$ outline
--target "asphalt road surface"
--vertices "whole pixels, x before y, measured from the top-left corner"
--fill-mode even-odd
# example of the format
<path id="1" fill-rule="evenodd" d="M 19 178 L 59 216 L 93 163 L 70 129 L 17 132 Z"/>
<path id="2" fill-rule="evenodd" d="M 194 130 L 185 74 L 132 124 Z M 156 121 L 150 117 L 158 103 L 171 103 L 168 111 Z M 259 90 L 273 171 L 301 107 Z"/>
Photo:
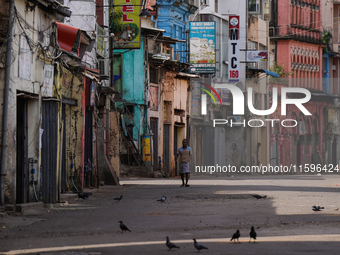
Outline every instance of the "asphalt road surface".
<path id="1" fill-rule="evenodd" d="M 65 203 L 56 204 L 49 208 L 27 210 L 23 213 L 0 218 L 0 254 L 56 254 L 71 255 L 82 254 L 169 254 L 165 244 L 166 236 L 181 249 L 173 249 L 170 254 L 193 254 L 197 252 L 194 247 L 192 238 L 196 238 L 198 242 L 210 248 L 199 253 L 206 254 L 340 254 L 340 204 L 339 195 L 340 175 L 255 175 L 228 177 L 223 175 L 217 176 L 206 175 L 190 178 L 190 187 L 179 187 L 181 183 L 179 179 L 161 179 L 121 178 L 121 186 L 104 186 L 91 191 L 94 195 L 85 200 L 79 200 L 75 194 L 66 194 L 61 197 Z M 258 237 L 255 243 L 249 243 L 250 226 L 254 226 Z M 239 228 L 241 234 L 240 243 L 230 242 L 231 235 Z M 131 231 L 122 233 L 119 227 L 118 220 L 122 220 Z M 325 206 L 324 210 L 317 212 L 312 211 L 312 205 Z M 252 195 L 268 195 L 267 199 L 256 199 Z M 157 202 L 163 194 L 168 198 L 165 203 Z M 112 199 L 123 194 L 123 198 L 119 203 Z"/>

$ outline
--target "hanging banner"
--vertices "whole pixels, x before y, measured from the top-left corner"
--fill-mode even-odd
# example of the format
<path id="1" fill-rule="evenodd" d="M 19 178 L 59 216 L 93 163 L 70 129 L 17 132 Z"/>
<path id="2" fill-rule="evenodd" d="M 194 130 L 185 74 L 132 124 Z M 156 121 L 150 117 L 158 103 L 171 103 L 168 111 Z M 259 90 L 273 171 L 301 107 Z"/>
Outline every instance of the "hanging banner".
<path id="1" fill-rule="evenodd" d="M 268 51 L 247 51 L 247 62 L 255 62 L 268 61 Z"/>
<path id="2" fill-rule="evenodd" d="M 139 15 L 141 10 L 141 0 L 136 0 L 132 1 L 128 0 L 115 0 L 114 3 L 115 6 L 113 11 L 110 16 L 110 23 L 111 29 L 114 33 L 114 49 L 140 49 L 141 31 L 141 24 Z"/>
<path id="3" fill-rule="evenodd" d="M 151 161 L 151 152 L 150 141 L 150 137 L 149 135 L 145 135 L 142 139 L 143 155 L 143 159 L 144 163 L 146 161 Z"/>
<path id="4" fill-rule="evenodd" d="M 95 98 L 96 98 L 95 94 L 96 90 L 96 86 L 95 82 L 92 81 L 91 86 L 90 102 L 90 106 L 95 106 Z"/>
<path id="5" fill-rule="evenodd" d="M 31 80 L 31 61 L 32 55 L 30 47 L 26 39 L 22 34 L 20 37 L 20 49 L 18 61 L 19 61 L 18 69 L 19 73 L 19 77 L 26 80 Z"/>
<path id="6" fill-rule="evenodd" d="M 45 97 L 52 97 L 53 95 L 53 84 L 54 70 L 54 66 L 52 65 L 45 64 L 44 67 L 44 80 L 43 85 L 41 89 L 42 96 Z"/>
<path id="7" fill-rule="evenodd" d="M 215 73 L 216 69 L 215 58 L 216 57 L 215 50 L 215 22 L 190 22 L 190 56 L 191 72 L 196 73 Z"/>
<path id="8" fill-rule="evenodd" d="M 107 38 L 106 35 L 105 30 L 97 24 L 96 25 L 97 31 L 97 35 L 96 39 L 97 43 L 96 45 L 97 51 L 96 49 L 97 54 L 103 57 L 104 59 L 106 56 L 106 45 L 105 38 Z"/>
<path id="9" fill-rule="evenodd" d="M 229 18 L 229 39 L 228 56 L 228 60 L 229 66 L 228 64 L 229 74 L 229 82 L 238 82 L 239 80 L 239 50 L 240 52 L 239 45 L 240 41 L 239 36 L 239 16 L 234 16 L 230 15 Z"/>
<path id="10" fill-rule="evenodd" d="M 158 109 L 158 87 L 151 86 L 149 87 L 150 93 L 150 110 L 154 110 L 157 111 Z"/>

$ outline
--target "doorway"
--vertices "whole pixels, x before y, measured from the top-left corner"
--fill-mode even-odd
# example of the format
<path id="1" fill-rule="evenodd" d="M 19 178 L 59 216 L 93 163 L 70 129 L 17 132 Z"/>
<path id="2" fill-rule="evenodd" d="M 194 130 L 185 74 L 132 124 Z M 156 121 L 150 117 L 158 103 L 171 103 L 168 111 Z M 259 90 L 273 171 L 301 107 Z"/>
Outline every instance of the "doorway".
<path id="1" fill-rule="evenodd" d="M 42 137 L 41 164 L 41 170 L 42 184 L 41 191 L 42 199 L 44 203 L 56 203 L 58 194 L 57 185 L 57 164 L 58 142 L 58 102 L 52 100 L 50 101 L 47 100 L 42 102 L 42 125 L 43 133 Z"/>
<path id="2" fill-rule="evenodd" d="M 67 190 L 67 182 L 66 171 L 67 165 L 66 163 L 67 161 L 66 156 L 67 158 L 66 147 L 66 133 L 67 135 L 66 126 L 66 105 L 64 104 L 62 104 L 62 121 L 63 125 L 62 142 L 62 156 L 61 175 L 61 193 L 65 193 Z"/>
<path id="3" fill-rule="evenodd" d="M 172 126 L 168 124 L 164 124 L 163 142 L 163 153 L 164 171 L 166 174 L 170 174 L 170 126 Z"/>
<path id="4" fill-rule="evenodd" d="M 28 103 L 27 99 L 17 97 L 17 133 L 16 137 L 17 141 L 17 149 L 16 147 L 17 154 L 16 187 L 16 202 L 17 204 L 29 202 L 29 182 L 28 147 Z"/>
<path id="5" fill-rule="evenodd" d="M 92 139 L 93 133 L 93 122 L 92 118 L 93 114 L 93 110 L 92 109 L 88 107 L 88 109 L 86 109 L 85 116 L 85 136 L 84 161 L 84 166 L 88 165 L 89 158 L 93 167 L 93 161 L 92 163 L 93 157 L 93 143 Z M 87 173 L 91 176 L 88 177 L 85 169 L 85 174 L 86 174 L 84 183 L 84 187 L 93 186 L 92 179 L 92 173 L 93 171 Z M 88 183 L 88 178 L 90 178 L 90 183 Z"/>
<path id="6" fill-rule="evenodd" d="M 156 171 L 158 170 L 158 133 L 158 119 L 156 118 L 151 118 L 150 121 L 150 127 L 153 135 L 152 138 L 152 145 L 153 153 L 152 151 L 153 158 L 152 160 L 153 170 Z"/>
<path id="7" fill-rule="evenodd" d="M 302 165 L 301 164 L 301 143 L 300 138 L 297 142 L 297 149 L 296 147 L 297 152 L 296 150 L 297 155 L 297 159 L 296 161 L 298 166 Z"/>

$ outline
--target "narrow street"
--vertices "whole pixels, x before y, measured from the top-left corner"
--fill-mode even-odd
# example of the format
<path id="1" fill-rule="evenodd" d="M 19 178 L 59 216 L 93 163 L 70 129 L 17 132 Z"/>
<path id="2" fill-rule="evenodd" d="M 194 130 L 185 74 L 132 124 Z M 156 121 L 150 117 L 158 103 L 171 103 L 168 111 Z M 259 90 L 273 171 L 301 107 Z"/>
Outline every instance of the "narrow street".
<path id="1" fill-rule="evenodd" d="M 171 241 L 181 247 L 170 251 L 175 254 L 196 254 L 192 239 L 195 239 L 210 250 L 201 250 L 202 254 L 339 254 L 340 228 L 340 203 L 338 197 L 340 178 L 336 175 L 246 175 L 232 177 L 231 176 L 192 176 L 189 187 L 180 187 L 180 179 L 159 179 L 121 178 L 121 186 L 105 186 L 90 191 L 94 194 L 85 200 L 79 200 L 75 194 L 65 194 L 61 196 L 64 203 L 54 204 L 52 208 L 46 208 L 25 210 L 23 214 L 4 216 L 0 218 L 0 254 L 168 254 L 165 240 L 168 235 Z M 231 243 L 230 238 L 238 228 L 241 234 L 240 244 Z M 258 237 L 255 243 L 249 243 L 250 226 L 254 226 Z M 132 232 L 121 233 L 118 223 L 121 219 Z M 312 205 L 324 206 L 324 210 L 317 212 L 312 211 Z M 165 203 L 157 202 L 163 194 L 168 198 Z M 256 194 L 269 196 L 264 199 L 257 199 L 252 196 Z M 119 203 L 112 199 L 124 195 Z"/>

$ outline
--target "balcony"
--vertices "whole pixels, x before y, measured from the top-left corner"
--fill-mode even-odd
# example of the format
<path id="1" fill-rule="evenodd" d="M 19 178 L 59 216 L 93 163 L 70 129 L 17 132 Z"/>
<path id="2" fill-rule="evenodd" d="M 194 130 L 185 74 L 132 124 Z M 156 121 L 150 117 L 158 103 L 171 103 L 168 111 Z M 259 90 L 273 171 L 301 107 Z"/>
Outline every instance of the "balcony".
<path id="1" fill-rule="evenodd" d="M 319 30 L 306 26 L 291 24 L 290 25 L 278 27 L 271 27 L 269 28 L 269 32 L 271 39 L 286 39 L 309 43 L 314 44 L 322 44 L 322 32 Z"/>
<path id="2" fill-rule="evenodd" d="M 291 4 L 298 7 L 303 7 L 310 8 L 310 9 L 315 11 L 319 11 L 320 7 L 321 6 L 313 4 L 306 2 L 308 1 L 295 0 L 291 0 Z"/>

